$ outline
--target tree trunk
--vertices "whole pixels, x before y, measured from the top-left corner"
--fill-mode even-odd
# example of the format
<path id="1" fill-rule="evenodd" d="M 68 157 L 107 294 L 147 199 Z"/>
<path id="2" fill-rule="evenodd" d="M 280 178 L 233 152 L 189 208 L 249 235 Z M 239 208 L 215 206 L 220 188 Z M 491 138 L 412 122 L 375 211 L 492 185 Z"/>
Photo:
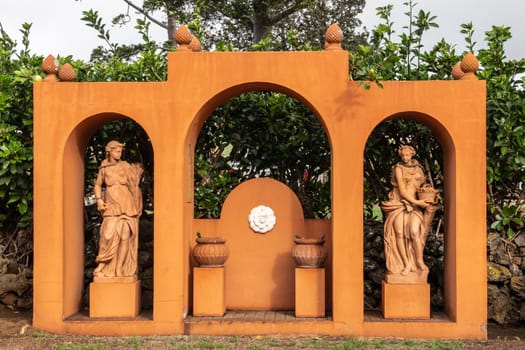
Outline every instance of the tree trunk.
<path id="1" fill-rule="evenodd" d="M 174 36 L 176 28 L 176 22 L 174 17 L 168 16 L 167 24 L 167 28 L 168 40 L 174 42 Z"/>
<path id="2" fill-rule="evenodd" d="M 268 6 L 261 0 L 253 0 L 252 4 L 253 6 L 253 42 L 256 43 L 263 39 L 268 34 L 270 26 L 269 21 L 268 10 Z"/>

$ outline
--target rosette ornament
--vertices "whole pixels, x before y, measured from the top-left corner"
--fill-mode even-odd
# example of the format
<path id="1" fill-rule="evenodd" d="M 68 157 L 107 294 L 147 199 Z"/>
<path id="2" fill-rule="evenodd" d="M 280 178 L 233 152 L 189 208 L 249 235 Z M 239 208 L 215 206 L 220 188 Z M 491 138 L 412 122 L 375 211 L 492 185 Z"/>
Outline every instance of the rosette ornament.
<path id="1" fill-rule="evenodd" d="M 269 207 L 263 205 L 259 205 L 251 210 L 248 219 L 250 227 L 254 232 L 261 233 L 266 233 L 272 230 L 276 223 L 276 218 L 273 210 Z"/>

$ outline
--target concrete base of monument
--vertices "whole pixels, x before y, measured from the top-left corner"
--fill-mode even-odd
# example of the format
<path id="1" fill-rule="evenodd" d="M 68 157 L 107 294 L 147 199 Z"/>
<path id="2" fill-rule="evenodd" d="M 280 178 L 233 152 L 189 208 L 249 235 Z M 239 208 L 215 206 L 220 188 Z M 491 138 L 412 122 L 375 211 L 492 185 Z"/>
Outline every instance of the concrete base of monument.
<path id="1" fill-rule="evenodd" d="M 414 284 L 394 284 L 383 281 L 382 284 L 382 312 L 385 319 L 430 319 L 430 286 L 428 283 Z"/>
<path id="2" fill-rule="evenodd" d="M 128 281 L 106 280 L 107 281 L 98 280 L 90 284 L 90 294 L 89 317 L 92 318 L 134 318 L 139 315 L 141 308 L 141 281 L 132 279 Z"/>
<path id="3" fill-rule="evenodd" d="M 295 268 L 295 317 L 325 317 L 325 268 Z"/>
<path id="4" fill-rule="evenodd" d="M 225 301 L 225 274 L 224 267 L 195 267 L 193 270 L 193 316 L 223 316 L 226 310 Z"/>

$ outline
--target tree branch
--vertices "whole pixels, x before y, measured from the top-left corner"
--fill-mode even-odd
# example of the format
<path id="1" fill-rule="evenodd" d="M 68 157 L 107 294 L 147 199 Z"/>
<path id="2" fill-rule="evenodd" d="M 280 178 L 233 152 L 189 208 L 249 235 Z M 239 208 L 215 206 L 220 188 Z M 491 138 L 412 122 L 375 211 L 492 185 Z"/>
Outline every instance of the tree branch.
<path id="1" fill-rule="evenodd" d="M 133 1 L 127 0 L 123 0 L 124 2 L 136 10 L 141 13 L 152 22 L 156 24 L 162 28 L 166 29 L 168 28 L 167 24 L 164 23 L 158 20 L 153 17 L 147 12 L 142 8 L 132 2 Z"/>
<path id="2" fill-rule="evenodd" d="M 284 10 L 274 16 L 269 18 L 268 24 L 271 26 L 275 25 L 277 23 L 285 18 L 286 18 L 295 12 L 302 9 L 306 7 L 306 1 L 302 0 L 299 0 L 293 5 L 287 9 Z"/>
<path id="3" fill-rule="evenodd" d="M 213 1 L 209 6 L 215 11 L 221 15 L 229 18 L 233 20 L 237 19 L 240 22 L 245 24 L 245 25 L 249 24 L 250 26 L 254 23 L 250 13 L 247 9 L 241 10 L 236 9 L 236 8 L 225 3 L 221 3 L 215 4 Z"/>

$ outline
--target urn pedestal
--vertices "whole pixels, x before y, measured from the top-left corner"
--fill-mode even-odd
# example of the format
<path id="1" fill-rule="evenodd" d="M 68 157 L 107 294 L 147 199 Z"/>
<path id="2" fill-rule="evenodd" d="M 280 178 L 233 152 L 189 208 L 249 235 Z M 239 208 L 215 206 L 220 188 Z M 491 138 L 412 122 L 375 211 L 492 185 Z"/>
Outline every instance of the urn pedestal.
<path id="1" fill-rule="evenodd" d="M 193 270 L 193 316 L 223 316 L 226 310 L 225 303 L 225 298 L 224 267 L 195 267 Z"/>
<path id="2" fill-rule="evenodd" d="M 295 268 L 295 317 L 325 317 L 325 268 Z"/>
<path id="3" fill-rule="evenodd" d="M 102 281 L 97 281 L 90 283 L 90 297 L 89 314 L 90 318 L 135 318 L 140 314 L 141 306 L 141 284 L 140 280 L 132 279 L 124 277 L 115 277 Z"/>
<path id="4" fill-rule="evenodd" d="M 430 319 L 430 286 L 428 283 L 400 284 L 388 283 L 384 281 L 382 283 L 382 312 L 385 319 Z"/>

